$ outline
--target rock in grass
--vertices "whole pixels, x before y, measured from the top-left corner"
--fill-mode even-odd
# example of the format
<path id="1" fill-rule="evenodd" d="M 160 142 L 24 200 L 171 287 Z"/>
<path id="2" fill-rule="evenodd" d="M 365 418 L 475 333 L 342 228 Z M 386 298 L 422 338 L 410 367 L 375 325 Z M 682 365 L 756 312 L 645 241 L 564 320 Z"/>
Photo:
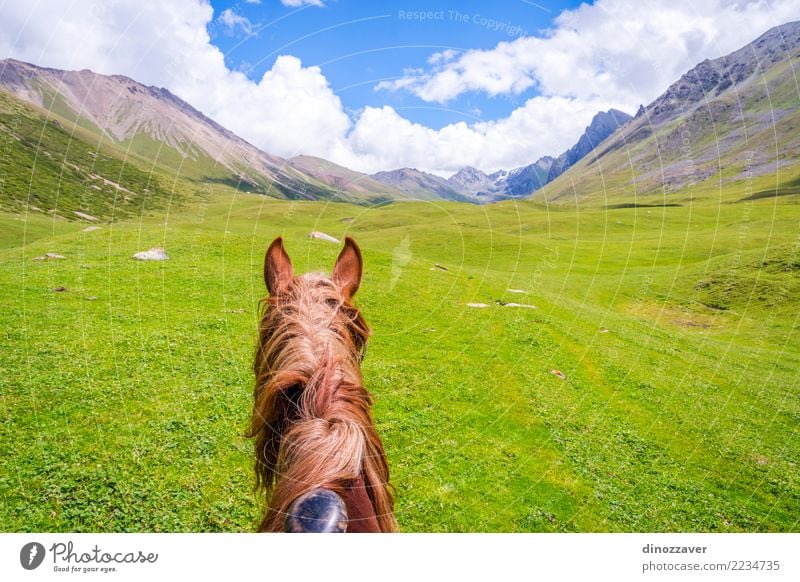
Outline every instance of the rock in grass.
<path id="1" fill-rule="evenodd" d="M 100 229 L 100 227 L 98 226 L 90 226 L 85 228 L 80 231 L 85 233 L 89 232 L 92 232 Z"/>
<path id="2" fill-rule="evenodd" d="M 46 253 L 46 254 L 35 258 L 34 260 L 38 261 L 53 260 L 62 260 L 67 258 L 62 255 L 55 253 Z"/>
<path id="3" fill-rule="evenodd" d="M 308 238 L 324 240 L 330 242 L 338 244 L 340 241 L 334 237 L 322 232 L 318 231 L 313 231 L 308 234 Z"/>
<path id="4" fill-rule="evenodd" d="M 139 252 L 133 255 L 133 259 L 145 261 L 159 261 L 168 260 L 168 257 L 164 249 L 159 247 L 155 247 L 145 251 Z"/>
<path id="5" fill-rule="evenodd" d="M 533 305 L 529 304 L 523 304 L 511 302 L 503 304 L 505 308 L 506 307 L 512 307 L 532 309 L 537 309 L 537 307 Z"/>
<path id="6" fill-rule="evenodd" d="M 472 308 L 488 308 L 489 306 L 488 304 L 482 303 L 467 303 L 466 306 Z"/>
<path id="7" fill-rule="evenodd" d="M 99 220 L 98 218 L 88 214 L 78 211 L 74 211 L 74 214 L 80 218 L 84 219 L 85 220 L 95 222 Z"/>

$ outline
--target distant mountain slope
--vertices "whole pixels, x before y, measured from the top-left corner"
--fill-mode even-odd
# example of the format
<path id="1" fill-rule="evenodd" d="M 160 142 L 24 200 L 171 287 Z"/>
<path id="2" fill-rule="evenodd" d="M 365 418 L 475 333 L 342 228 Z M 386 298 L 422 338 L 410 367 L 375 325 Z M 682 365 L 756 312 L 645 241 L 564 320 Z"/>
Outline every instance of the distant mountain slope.
<path id="1" fill-rule="evenodd" d="M 386 184 L 379 182 L 369 175 L 346 168 L 324 159 L 312 156 L 301 155 L 288 159 L 288 165 L 313 178 L 333 188 L 338 191 L 350 194 L 357 194 L 368 198 L 373 202 L 403 198 L 407 198 L 407 194 Z"/>
<path id="2" fill-rule="evenodd" d="M 380 172 L 372 175 L 375 180 L 417 198 L 436 198 L 482 204 L 509 199 L 526 197 L 546 184 L 549 171 L 555 159 L 548 156 L 544 156 L 532 164 L 508 171 L 503 170 L 488 174 L 478 169 L 466 166 L 447 179 L 412 168 L 402 168 L 397 170 Z"/>
<path id="3" fill-rule="evenodd" d="M 508 172 L 503 171 L 494 173 L 490 175 L 502 189 L 506 196 L 510 198 L 518 198 L 527 196 L 544 186 L 548 181 L 549 172 L 553 164 L 556 160 L 552 157 L 548 156 L 544 156 L 532 164 L 512 170 Z"/>
<path id="4" fill-rule="evenodd" d="M 67 119 L 108 135 L 118 142 L 124 142 L 143 135 L 167 145 L 185 157 L 197 156 L 200 152 L 233 170 L 237 162 L 247 164 L 257 161 L 273 166 L 282 164 L 284 160 L 258 150 L 165 89 L 145 86 L 126 77 L 99 75 L 88 70 L 76 71 L 64 71 L 40 67 L 14 60 L 0 61 L 0 85 L 20 98 L 49 110 Z"/>
<path id="5" fill-rule="evenodd" d="M 546 183 L 553 180 L 562 174 L 568 169 L 587 155 L 604 140 L 626 122 L 633 117 L 614 108 L 604 112 L 597 113 L 576 144 L 553 161 L 548 172 Z"/>
<path id="6" fill-rule="evenodd" d="M 468 166 L 460 169 L 456 174 L 447 179 L 447 183 L 451 185 L 455 190 L 465 195 L 476 197 L 489 197 L 498 193 L 502 190 L 493 178 L 482 171 Z"/>
<path id="7" fill-rule="evenodd" d="M 95 136 L 98 143 L 105 143 L 124 151 L 126 156 L 132 156 L 142 165 L 151 165 L 198 181 L 221 182 L 242 189 L 286 198 L 303 199 L 335 198 L 354 201 L 390 198 L 398 194 L 357 190 L 342 190 L 306 174 L 283 159 L 260 150 L 209 118 L 165 89 L 146 86 L 126 77 L 101 75 L 88 71 L 64 71 L 41 67 L 11 59 L 0 60 L 0 88 L 43 110 L 47 117 L 69 124 L 74 124 Z"/>
<path id="8" fill-rule="evenodd" d="M 796 193 L 796 184 L 800 174 L 800 91 L 798 87 L 798 58 L 800 54 L 800 22 L 792 22 L 773 28 L 748 45 L 724 57 L 703 61 L 685 74 L 652 103 L 640 109 L 635 118 L 622 126 L 594 151 L 541 191 L 548 200 L 574 198 L 624 201 L 655 202 L 680 191 L 678 202 L 698 196 L 714 197 L 733 196 L 737 199 Z"/>
<path id="9" fill-rule="evenodd" d="M 411 168 L 404 168 L 396 170 L 377 172 L 370 177 L 381 183 L 401 191 L 414 198 L 428 200 L 440 198 L 448 200 L 463 201 L 470 201 L 468 197 L 447 180 L 438 176 Z"/>
<path id="10" fill-rule="evenodd" d="M 164 89 L 145 86 L 123 76 L 104 76 L 88 71 L 64 71 L 40 67 L 10 59 L 0 61 L 0 86 L 18 97 L 114 142 L 147 157 L 156 152 L 161 163 L 179 162 L 189 174 L 195 170 L 213 175 L 220 165 L 233 173 L 249 168 L 269 176 L 284 162 L 280 158 L 266 154 L 228 131 Z"/>
<path id="11" fill-rule="evenodd" d="M 509 171 L 502 170 L 489 174 L 468 165 L 446 179 L 439 176 L 411 168 L 402 168 L 397 170 L 380 172 L 372 175 L 375 180 L 416 198 L 437 198 L 481 204 L 516 198 L 526 197 L 546 184 L 549 170 L 555 159 L 548 156 L 544 156 L 532 164 Z"/>

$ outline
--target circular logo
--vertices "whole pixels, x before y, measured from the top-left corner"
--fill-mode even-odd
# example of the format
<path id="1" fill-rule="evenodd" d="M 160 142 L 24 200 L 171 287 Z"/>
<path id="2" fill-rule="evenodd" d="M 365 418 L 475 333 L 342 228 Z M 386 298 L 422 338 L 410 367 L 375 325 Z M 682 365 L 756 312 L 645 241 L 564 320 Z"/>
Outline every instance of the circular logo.
<path id="1" fill-rule="evenodd" d="M 30 542 L 23 546 L 20 552 L 20 562 L 23 568 L 27 570 L 33 570 L 40 566 L 44 559 L 45 555 L 45 549 L 43 545 L 37 542 Z"/>

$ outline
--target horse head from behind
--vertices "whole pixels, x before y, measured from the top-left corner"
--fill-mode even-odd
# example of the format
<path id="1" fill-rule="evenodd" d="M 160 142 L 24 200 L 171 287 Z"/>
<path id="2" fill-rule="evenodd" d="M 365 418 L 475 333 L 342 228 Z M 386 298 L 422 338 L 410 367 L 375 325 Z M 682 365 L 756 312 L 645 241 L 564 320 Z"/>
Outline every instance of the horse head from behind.
<path id="1" fill-rule="evenodd" d="M 371 415 L 372 399 L 364 384 L 360 368 L 370 329 L 352 300 L 361 283 L 363 264 L 361 252 L 354 240 L 348 236 L 330 277 L 315 272 L 296 277 L 281 237 L 271 243 L 264 260 L 264 278 L 269 296 L 264 300 L 254 367 L 255 377 L 254 402 L 250 433 L 255 442 L 257 487 L 267 498 L 267 508 L 258 531 L 310 531 L 387 532 L 396 530 L 387 459 Z"/>

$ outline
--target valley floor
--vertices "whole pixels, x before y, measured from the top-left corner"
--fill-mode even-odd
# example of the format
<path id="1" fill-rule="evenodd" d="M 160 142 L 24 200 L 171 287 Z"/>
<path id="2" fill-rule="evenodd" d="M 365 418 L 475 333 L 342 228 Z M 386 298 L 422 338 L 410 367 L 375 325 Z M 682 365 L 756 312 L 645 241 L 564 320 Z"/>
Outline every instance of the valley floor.
<path id="1" fill-rule="evenodd" d="M 305 238 L 310 231 L 354 236 L 364 252 L 366 273 L 357 300 L 374 332 L 363 368 L 367 385 L 376 397 L 375 417 L 390 460 L 398 520 L 403 531 L 798 531 L 800 515 L 800 332 L 800 206 L 794 196 L 721 204 L 615 209 L 550 207 L 529 201 L 477 207 L 454 203 L 402 202 L 374 208 L 344 204 L 292 202 L 242 195 L 199 199 L 180 208 L 83 232 L 87 225 L 34 214 L 0 214 L 0 330 L 0 490 L 2 531 L 251 531 L 261 510 L 253 492 L 251 443 L 243 437 L 251 406 L 252 364 L 264 249 L 275 236 L 283 234 L 297 271 L 329 269 L 339 249 L 329 241 Z M 154 246 L 166 248 L 168 262 L 137 262 L 131 255 Z M 60 253 L 64 260 L 35 261 L 47 252 Z"/>

